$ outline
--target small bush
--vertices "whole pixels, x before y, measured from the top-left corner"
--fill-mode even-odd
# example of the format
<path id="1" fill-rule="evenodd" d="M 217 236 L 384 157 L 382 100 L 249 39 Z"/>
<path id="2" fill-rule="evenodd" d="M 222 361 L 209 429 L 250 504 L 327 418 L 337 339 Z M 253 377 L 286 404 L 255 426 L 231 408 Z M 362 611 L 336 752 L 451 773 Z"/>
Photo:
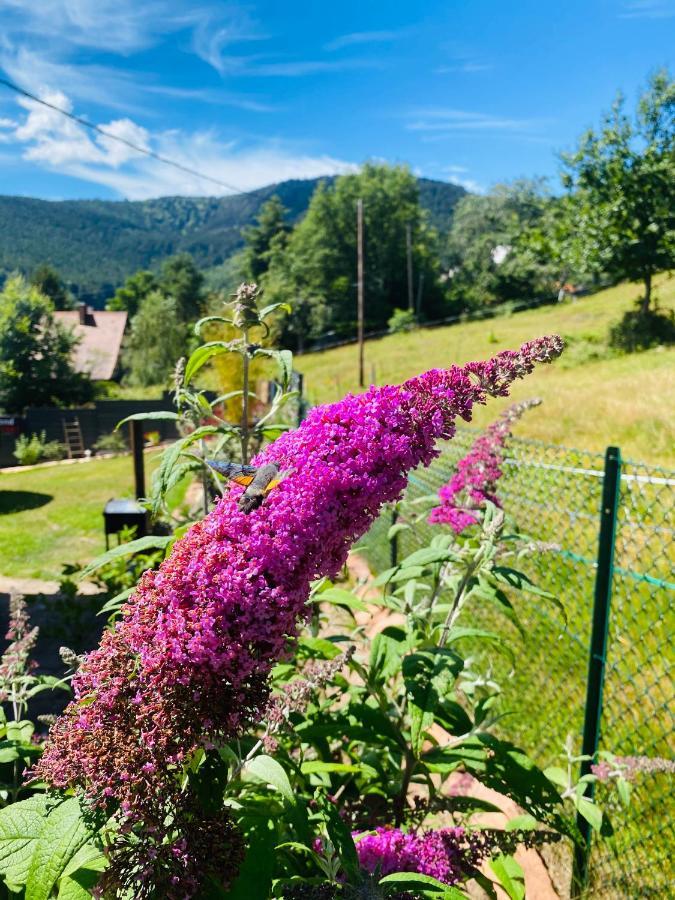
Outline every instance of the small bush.
<path id="1" fill-rule="evenodd" d="M 39 434 L 23 435 L 18 438 L 13 454 L 20 465 L 32 465 L 42 461 L 47 461 L 63 459 L 67 456 L 67 449 L 64 444 L 57 441 L 47 441 L 45 430 Z"/>
<path id="2" fill-rule="evenodd" d="M 417 327 L 417 320 L 413 311 L 400 309 L 396 308 L 389 319 L 387 325 L 390 333 L 398 333 L 410 331 Z"/>
<path id="3" fill-rule="evenodd" d="M 101 435 L 93 445 L 93 449 L 97 452 L 124 452 L 129 449 L 125 437 L 121 432 L 116 431 L 107 434 Z"/>
<path id="4" fill-rule="evenodd" d="M 650 309 L 645 312 L 638 309 L 627 311 L 619 322 L 610 328 L 609 337 L 609 345 L 615 349 L 625 352 L 634 352 L 648 349 L 654 346 L 671 344 L 675 343 L 675 316 L 672 311 L 662 312 Z"/>

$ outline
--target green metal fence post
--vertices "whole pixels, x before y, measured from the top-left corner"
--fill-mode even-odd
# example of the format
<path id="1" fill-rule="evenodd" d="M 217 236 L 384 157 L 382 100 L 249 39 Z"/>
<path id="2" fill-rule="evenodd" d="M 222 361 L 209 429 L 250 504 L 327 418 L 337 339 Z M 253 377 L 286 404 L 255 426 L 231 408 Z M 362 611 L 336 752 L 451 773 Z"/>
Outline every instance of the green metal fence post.
<path id="1" fill-rule="evenodd" d="M 398 565 L 398 534 L 395 534 L 390 540 L 390 562 L 392 568 Z M 396 524 L 398 519 L 398 512 L 395 506 L 392 509 L 391 523 L 393 527 Z"/>
<path id="2" fill-rule="evenodd" d="M 603 485 L 593 612 L 582 748 L 582 755 L 595 756 L 599 746 L 610 607 L 612 589 L 616 525 L 620 494 L 621 454 L 618 447 L 608 447 L 606 451 Z M 576 822 L 583 838 L 583 844 L 576 846 L 575 853 L 573 879 L 573 897 L 580 897 L 586 886 L 588 880 L 592 833 L 591 825 L 579 814 Z M 582 762 L 581 776 L 589 773 L 591 764 L 589 760 Z M 586 796 L 593 797 L 593 783 L 587 787 Z"/>

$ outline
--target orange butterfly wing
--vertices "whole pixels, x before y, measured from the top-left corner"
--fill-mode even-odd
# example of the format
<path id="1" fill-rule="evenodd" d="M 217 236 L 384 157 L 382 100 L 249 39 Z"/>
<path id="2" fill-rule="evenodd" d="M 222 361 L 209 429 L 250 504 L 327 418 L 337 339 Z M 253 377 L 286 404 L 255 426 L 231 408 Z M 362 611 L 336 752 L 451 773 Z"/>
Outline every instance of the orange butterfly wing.
<path id="1" fill-rule="evenodd" d="M 250 485 L 253 480 L 254 476 L 250 475 L 239 474 L 232 477 L 230 480 L 240 485 L 245 486 Z"/>

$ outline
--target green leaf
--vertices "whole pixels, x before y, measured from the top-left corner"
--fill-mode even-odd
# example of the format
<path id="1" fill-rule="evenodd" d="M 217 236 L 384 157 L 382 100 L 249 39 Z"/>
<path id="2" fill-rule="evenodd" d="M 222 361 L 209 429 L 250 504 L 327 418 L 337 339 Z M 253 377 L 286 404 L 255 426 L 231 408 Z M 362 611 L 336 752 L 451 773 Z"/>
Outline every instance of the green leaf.
<path id="1" fill-rule="evenodd" d="M 532 816 L 528 814 L 522 814 L 511 819 L 505 824 L 504 828 L 506 831 L 525 830 L 532 830 L 536 829 L 538 824 L 536 819 Z"/>
<path id="2" fill-rule="evenodd" d="M 287 801 L 294 805 L 296 799 L 286 772 L 280 764 L 274 758 L 262 754 L 245 763 L 245 771 L 278 790 Z"/>
<path id="3" fill-rule="evenodd" d="M 399 888 L 406 891 L 414 892 L 416 896 L 436 898 L 434 900 L 464 900 L 468 895 L 457 888 L 445 884 L 430 876 L 412 872 L 401 872 L 388 875 L 378 881 L 378 886 L 385 886 L 389 888 Z"/>
<path id="4" fill-rule="evenodd" d="M 11 885 L 25 885 L 34 851 L 45 824 L 48 801 L 44 794 L 36 794 L 25 800 L 15 803 L 0 810 L 0 876 Z"/>
<path id="5" fill-rule="evenodd" d="M 81 572 L 78 579 L 82 580 L 100 568 L 117 559 L 151 549 L 159 549 L 164 550 L 173 539 L 173 536 L 157 535 L 149 535 L 120 545 L 95 558 Z"/>
<path id="6" fill-rule="evenodd" d="M 86 843 L 73 857 L 60 878 L 57 900 L 90 900 L 92 890 L 96 885 L 108 863 L 107 859 L 94 844 Z"/>
<path id="7" fill-rule="evenodd" d="M 22 743 L 26 743 L 30 741 L 35 729 L 33 723 L 27 720 L 11 721 L 6 724 L 6 736 L 8 740 Z"/>
<path id="8" fill-rule="evenodd" d="M 48 900 L 54 887 L 72 858 L 89 839 L 90 834 L 83 820 L 78 798 L 68 798 L 50 811 L 35 848 L 27 878 L 25 900 Z"/>
<path id="9" fill-rule="evenodd" d="M 626 779 L 622 778 L 618 778 L 616 781 L 616 786 L 620 797 L 624 805 L 628 806 L 630 802 L 630 783 Z"/>
<path id="10" fill-rule="evenodd" d="M 404 681 L 407 691 L 407 701 L 411 724 L 411 748 L 416 757 L 419 758 L 428 730 L 434 722 L 436 712 L 441 702 L 446 696 L 451 685 L 462 670 L 464 663 L 453 651 L 443 648 L 436 648 L 435 650 L 421 651 L 408 655 L 403 659 L 402 668 Z"/>
<path id="11" fill-rule="evenodd" d="M 390 541 L 399 534 L 404 531 L 410 530 L 411 526 L 407 524 L 403 523 L 395 523 L 388 529 L 387 536 L 387 540 Z"/>
<path id="12" fill-rule="evenodd" d="M 455 626 L 449 632 L 446 639 L 446 645 L 465 638 L 471 638 L 477 640 L 483 640 L 493 644 L 501 650 L 512 661 L 516 658 L 512 649 L 499 634 L 481 629 Z"/>
<path id="13" fill-rule="evenodd" d="M 250 900 L 269 897 L 276 863 L 276 856 L 274 852 L 276 840 L 276 833 L 273 823 L 265 819 L 254 827 L 246 832 L 245 837 L 247 852 L 237 878 L 230 889 L 221 895 L 228 900 Z"/>
<path id="14" fill-rule="evenodd" d="M 312 774 L 329 773 L 333 772 L 338 773 L 355 773 L 361 771 L 361 767 L 357 765 L 329 762 L 324 762 L 320 760 L 314 760 L 303 762 L 301 766 L 301 772 L 304 774 Z"/>
<path id="15" fill-rule="evenodd" d="M 524 900 L 525 895 L 524 876 L 523 870 L 513 857 L 501 855 L 490 861 L 490 866 L 495 874 L 501 887 L 505 890 L 511 900 Z"/>
<path id="16" fill-rule="evenodd" d="M 567 788 L 568 784 L 568 773 L 560 767 L 554 766 L 545 769 L 544 774 L 551 782 L 563 788 Z"/>
<path id="17" fill-rule="evenodd" d="M 190 383 L 199 370 L 210 360 L 217 355 L 229 352 L 233 352 L 233 348 L 230 342 L 218 341 L 214 341 L 203 344 L 192 353 L 187 362 L 185 370 L 184 381 L 186 385 Z"/>
<path id="18" fill-rule="evenodd" d="M 452 551 L 444 548 L 424 547 L 406 557 L 400 564 L 402 568 L 407 568 L 411 566 L 425 566 L 433 563 L 442 562 L 452 559 L 457 554 Z"/>
<path id="19" fill-rule="evenodd" d="M 316 594 L 313 598 L 312 602 L 317 603 L 327 602 L 333 605 L 342 606 L 358 611 L 367 611 L 368 607 L 358 598 L 352 593 L 343 589 L 332 587 Z"/>
<path id="20" fill-rule="evenodd" d="M 285 302 L 280 302 L 278 303 L 270 304 L 259 311 L 259 317 L 262 321 L 264 319 L 273 312 L 278 309 L 282 309 L 289 314 L 293 311 L 291 305 Z"/>
<path id="21" fill-rule="evenodd" d="M 180 417 L 176 412 L 168 411 L 156 411 L 154 412 L 138 413 L 129 416 L 117 423 L 114 430 L 118 430 L 124 424 L 131 421 L 156 420 L 169 420 L 176 421 L 180 419 Z"/>
<path id="22" fill-rule="evenodd" d="M 603 816 L 602 811 L 598 806 L 589 799 L 585 797 L 580 797 L 576 796 L 574 799 L 575 805 L 579 813 L 591 826 L 595 831 L 600 831 L 602 827 L 602 820 Z"/>
<path id="23" fill-rule="evenodd" d="M 121 608 L 126 600 L 131 596 L 136 589 L 136 586 L 132 586 L 119 593 L 107 601 L 98 612 L 97 615 L 110 614 L 118 612 Z"/>
<path id="24" fill-rule="evenodd" d="M 197 337 L 201 337 L 201 331 L 204 326 L 211 323 L 232 324 L 232 319 L 226 317 L 215 315 L 210 315 L 199 319 L 194 326 L 194 332 Z"/>

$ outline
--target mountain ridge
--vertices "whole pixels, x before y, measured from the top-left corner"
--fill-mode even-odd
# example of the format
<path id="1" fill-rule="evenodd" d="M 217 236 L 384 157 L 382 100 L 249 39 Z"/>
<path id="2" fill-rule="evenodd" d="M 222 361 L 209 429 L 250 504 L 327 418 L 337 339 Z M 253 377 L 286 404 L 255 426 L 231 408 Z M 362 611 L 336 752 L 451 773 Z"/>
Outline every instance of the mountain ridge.
<path id="1" fill-rule="evenodd" d="M 206 269 L 222 264 L 242 245 L 241 229 L 252 223 L 262 204 L 274 194 L 278 195 L 288 210 L 289 219 L 294 223 L 303 215 L 319 181 L 332 182 L 333 177 L 277 182 L 247 193 L 220 197 L 163 197 L 140 201 L 120 200 L 49 200 L 0 194 L 0 276 L 16 270 L 28 273 L 41 263 L 48 263 L 56 268 L 77 296 L 99 305 L 129 275 L 141 268 L 155 268 L 167 257 L 179 252 L 190 252 L 199 266 Z M 452 183 L 419 178 L 420 202 L 428 211 L 431 223 L 442 231 L 448 228 L 455 204 L 467 191 Z"/>

